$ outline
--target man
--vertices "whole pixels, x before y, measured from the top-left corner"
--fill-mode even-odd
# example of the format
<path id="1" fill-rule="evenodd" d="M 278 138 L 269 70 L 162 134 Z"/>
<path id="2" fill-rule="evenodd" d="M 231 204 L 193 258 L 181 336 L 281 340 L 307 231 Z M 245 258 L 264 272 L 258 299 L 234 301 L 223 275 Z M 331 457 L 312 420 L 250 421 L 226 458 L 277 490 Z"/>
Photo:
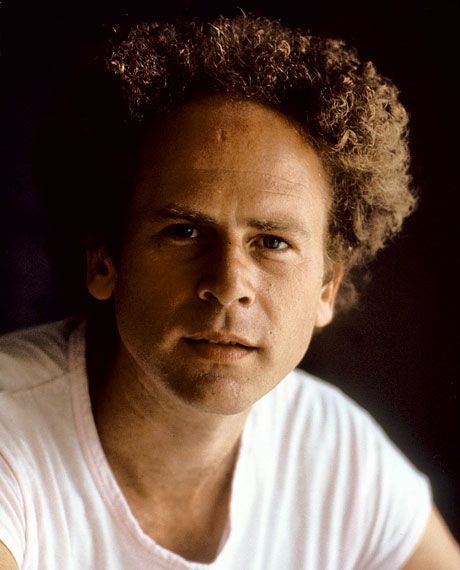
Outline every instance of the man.
<path id="1" fill-rule="evenodd" d="M 336 303 L 344 303 L 353 269 L 371 257 L 399 227 L 415 203 L 408 187 L 405 113 L 392 86 L 339 42 L 304 36 L 267 20 L 243 17 L 203 25 L 193 22 L 139 25 L 117 40 L 95 79 L 104 78 L 96 92 L 91 83 L 87 104 L 102 103 L 79 115 L 68 139 L 59 139 L 51 170 L 40 177 L 52 203 L 71 203 L 87 250 L 87 288 L 101 306 L 89 306 L 86 316 L 16 334 L 3 339 L 0 443 L 0 568 L 353 569 L 459 569 L 459 550 L 431 503 L 428 483 L 390 443 L 368 415 L 333 388 L 296 370 L 314 331 L 330 323 Z"/>

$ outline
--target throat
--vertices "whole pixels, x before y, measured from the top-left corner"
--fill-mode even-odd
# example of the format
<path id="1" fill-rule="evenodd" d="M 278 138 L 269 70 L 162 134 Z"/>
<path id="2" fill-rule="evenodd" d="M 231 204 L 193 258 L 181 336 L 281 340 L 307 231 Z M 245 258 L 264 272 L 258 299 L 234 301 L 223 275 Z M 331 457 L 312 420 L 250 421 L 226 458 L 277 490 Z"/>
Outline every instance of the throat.
<path id="1" fill-rule="evenodd" d="M 241 437 L 249 410 L 239 414 L 218 414 L 196 410 L 162 391 L 159 383 L 145 377 L 133 365 L 115 332 L 105 351 L 99 351 L 99 329 L 89 327 L 88 334 L 87 366 L 91 403 L 97 432 L 108 463 L 133 515 L 145 533 L 161 546 L 191 561 L 210 563 L 217 556 L 229 515 L 232 482 Z M 107 359 L 99 359 L 100 354 L 107 355 Z M 246 350 L 233 346 L 231 350 Z"/>
<path id="2" fill-rule="evenodd" d="M 199 485 L 188 486 L 180 477 L 178 482 L 171 479 L 166 486 L 163 481 L 147 495 L 139 494 L 134 488 L 121 484 L 121 488 L 133 515 L 136 519 L 144 532 L 158 544 L 190 561 L 210 563 L 217 557 L 227 526 L 230 510 L 233 465 L 231 470 L 221 481 L 205 480 Z"/>

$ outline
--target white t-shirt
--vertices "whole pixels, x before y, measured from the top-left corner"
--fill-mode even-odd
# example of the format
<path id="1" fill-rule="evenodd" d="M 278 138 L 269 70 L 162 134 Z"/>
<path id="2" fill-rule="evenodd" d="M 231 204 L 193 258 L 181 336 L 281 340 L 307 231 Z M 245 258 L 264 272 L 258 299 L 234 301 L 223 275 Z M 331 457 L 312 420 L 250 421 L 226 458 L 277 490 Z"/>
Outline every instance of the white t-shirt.
<path id="1" fill-rule="evenodd" d="M 84 325 L 70 320 L 9 335 L 0 340 L 0 437 L 0 539 L 10 549 L 22 569 L 57 570 L 187 570 L 395 570 L 405 563 L 415 548 L 426 525 L 431 508 L 430 484 L 398 451 L 368 414 L 335 388 L 300 371 L 294 371 L 273 390 L 253 406 L 246 423 L 233 480 L 229 519 L 217 559 L 209 565 L 187 561 L 167 550 L 143 533 L 121 492 L 104 455 L 91 412 L 85 368 Z"/>

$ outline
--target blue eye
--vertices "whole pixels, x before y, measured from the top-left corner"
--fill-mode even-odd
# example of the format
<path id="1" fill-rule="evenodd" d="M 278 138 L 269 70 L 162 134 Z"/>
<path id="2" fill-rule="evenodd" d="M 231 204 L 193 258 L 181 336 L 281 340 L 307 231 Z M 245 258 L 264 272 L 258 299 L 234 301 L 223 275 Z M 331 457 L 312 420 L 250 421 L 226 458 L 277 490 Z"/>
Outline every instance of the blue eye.
<path id="1" fill-rule="evenodd" d="M 262 243 L 262 247 L 273 250 L 282 250 L 287 248 L 290 246 L 283 240 L 275 236 L 269 235 L 264 235 L 261 239 Z"/>
<path id="2" fill-rule="evenodd" d="M 166 234 L 176 239 L 182 239 L 186 240 L 193 239 L 199 237 L 199 232 L 195 226 L 188 224 L 175 224 L 166 228 Z"/>

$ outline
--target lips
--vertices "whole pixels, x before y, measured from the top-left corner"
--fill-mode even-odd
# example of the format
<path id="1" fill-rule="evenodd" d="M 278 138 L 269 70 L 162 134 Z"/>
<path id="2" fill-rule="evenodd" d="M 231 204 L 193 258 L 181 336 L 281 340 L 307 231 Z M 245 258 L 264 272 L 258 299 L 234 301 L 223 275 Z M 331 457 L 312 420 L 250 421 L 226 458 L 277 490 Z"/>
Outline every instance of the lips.
<path id="1" fill-rule="evenodd" d="M 203 359 L 209 360 L 223 364 L 229 364 L 234 363 L 248 356 L 258 349 L 250 340 L 233 335 L 217 333 L 201 333 L 184 338 L 186 345 L 191 349 L 191 353 Z"/>
<path id="2" fill-rule="evenodd" d="M 237 342 L 227 341 L 228 342 L 223 341 L 219 341 L 208 339 L 185 339 L 189 342 L 199 344 L 212 344 L 222 346 L 239 346 L 245 348 L 251 348 L 247 346 Z"/>
<path id="3" fill-rule="evenodd" d="M 231 334 L 211 332 L 212 333 L 200 333 L 187 336 L 184 340 L 193 344 L 207 344 L 230 347 L 235 346 L 248 349 L 256 349 L 257 347 L 253 342 L 245 338 Z"/>

